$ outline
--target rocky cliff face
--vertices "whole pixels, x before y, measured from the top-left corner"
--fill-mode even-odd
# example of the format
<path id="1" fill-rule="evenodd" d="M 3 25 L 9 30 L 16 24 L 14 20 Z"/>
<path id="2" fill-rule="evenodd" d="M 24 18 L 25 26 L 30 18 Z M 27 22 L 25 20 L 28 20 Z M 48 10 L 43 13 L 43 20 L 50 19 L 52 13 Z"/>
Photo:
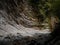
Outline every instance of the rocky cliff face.
<path id="1" fill-rule="evenodd" d="M 29 1 L 27 0 L 0 0 L 0 34 L 2 35 L 3 34 L 14 33 L 14 34 L 18 32 L 21 33 L 21 30 L 23 34 L 23 30 L 25 35 L 26 32 L 24 30 L 30 30 L 32 33 L 33 31 L 31 30 L 35 30 L 36 29 L 32 29 L 30 28 L 35 27 L 39 25 L 38 19 L 34 16 L 37 15 L 37 12 L 34 12 L 33 8 L 30 4 L 29 6 Z M 37 32 L 36 30 L 35 32 Z M 26 27 L 28 28 L 25 28 Z"/>
<path id="2" fill-rule="evenodd" d="M 0 0 L 0 32 L 2 33 L 6 32 L 6 33 L 11 31 L 12 33 L 12 31 L 15 32 L 13 31 L 14 29 L 16 33 L 17 30 L 20 30 L 24 29 L 23 26 L 27 27 L 31 27 L 36 24 L 37 20 L 36 22 L 36 19 L 32 18 L 33 17 L 33 13 L 31 7 L 31 6 L 28 5 L 28 0 Z M 23 29 L 21 29 L 21 28 L 22 28 Z"/>
<path id="3" fill-rule="evenodd" d="M 58 34 L 59 34 L 58 31 L 57 32 L 57 36 L 55 36 L 54 35 L 55 35 L 56 31 L 55 32 L 54 34 L 54 31 L 51 35 L 51 36 L 47 34 L 50 33 L 48 30 L 41 31 L 31 28 L 32 27 L 40 25 L 39 24 L 38 19 L 35 17 L 34 17 L 37 13 L 34 12 L 34 8 L 33 10 L 31 4 L 30 6 L 28 0 L 0 0 L 0 45 L 60 45 L 60 36 Z M 53 35 L 55 37 L 53 39 Z M 57 30 L 58 30 L 59 29 L 55 29 Z M 28 27 L 30 28 L 27 28 Z M 42 34 L 43 33 L 45 34 Z"/>
<path id="4" fill-rule="evenodd" d="M 18 1 L 14 0 L 12 1 L 12 0 L 10 0 L 8 1 L 8 0 L 5 1 L 0 1 L 1 8 L 0 9 L 2 10 L 0 12 L 1 12 L 1 16 L 6 19 L 5 20 L 7 20 L 7 23 L 9 23 L 13 25 L 15 23 L 19 25 L 20 24 L 24 25 L 25 26 L 29 27 L 29 26 L 35 25 L 35 22 L 37 22 L 37 20 L 31 17 L 34 17 L 33 15 L 35 14 L 33 14 L 31 6 L 29 6 L 29 4 L 28 4 L 28 0 L 17 0 Z M 34 22 L 34 21 L 36 21 Z M 1 8 L 2 8 L 2 9 Z M 13 24 L 12 23 L 13 23 Z"/>

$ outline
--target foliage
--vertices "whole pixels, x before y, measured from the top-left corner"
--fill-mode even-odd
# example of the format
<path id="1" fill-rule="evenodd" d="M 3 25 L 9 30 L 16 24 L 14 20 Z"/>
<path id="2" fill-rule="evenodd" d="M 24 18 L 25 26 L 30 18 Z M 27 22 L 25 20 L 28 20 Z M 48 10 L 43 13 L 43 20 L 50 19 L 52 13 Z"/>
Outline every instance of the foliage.
<path id="1" fill-rule="evenodd" d="M 56 16 L 60 19 L 60 0 L 54 0 L 52 4 L 54 4 L 52 6 L 53 12 L 55 15 Z"/>
<path id="2" fill-rule="evenodd" d="M 47 0 L 29 0 L 29 4 L 33 7 L 32 8 L 35 12 L 36 13 L 38 14 L 34 16 L 37 17 L 40 22 L 45 20 L 45 19 L 48 15 L 50 11 L 51 5 L 49 1 Z"/>

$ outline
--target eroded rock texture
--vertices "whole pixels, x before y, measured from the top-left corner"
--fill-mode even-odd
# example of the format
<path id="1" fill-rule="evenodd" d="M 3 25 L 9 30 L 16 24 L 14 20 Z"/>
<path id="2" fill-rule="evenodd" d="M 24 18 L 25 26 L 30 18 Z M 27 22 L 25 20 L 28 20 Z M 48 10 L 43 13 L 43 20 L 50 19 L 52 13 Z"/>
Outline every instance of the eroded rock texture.
<path id="1" fill-rule="evenodd" d="M 3 34 L 7 34 L 7 33 L 13 33 L 13 32 L 15 33 L 16 32 L 17 32 L 17 30 L 24 30 L 25 28 L 24 27 L 32 28 L 31 27 L 38 27 L 39 25 L 38 19 L 35 17 L 35 15 L 38 15 L 38 13 L 37 12 L 35 12 L 36 10 L 35 11 L 33 10 L 35 8 L 30 5 L 28 0 L 0 0 L 0 32 L 2 36 L 2 32 Z M 23 26 L 25 26 L 23 27 Z M 14 32 L 14 31 L 16 31 Z M 19 31 L 18 32 L 19 32 Z"/>
<path id="2" fill-rule="evenodd" d="M 47 36 L 47 34 L 45 35 L 45 34 L 42 34 L 41 35 L 39 34 L 39 35 L 37 35 L 35 34 L 35 36 L 31 37 L 28 36 L 28 37 L 23 37 L 20 33 L 22 33 L 24 35 L 25 33 L 27 33 L 27 35 L 29 34 L 28 32 L 22 32 L 25 31 L 26 29 L 25 27 L 32 27 L 38 25 L 39 23 L 38 23 L 38 19 L 36 17 L 34 17 L 38 13 L 34 12 L 34 9 L 33 10 L 31 5 L 30 6 L 28 0 L 0 0 L 0 45 L 60 45 L 60 35 L 59 35 L 60 33 L 58 33 L 58 31 L 57 32 L 55 31 L 55 33 L 53 31 L 54 35 L 52 36 L 52 33 L 51 36 L 50 35 Z M 7 35 L 6 37 L 5 34 L 11 34 L 11 33 L 16 34 L 17 33 L 19 35 L 15 36 L 15 35 L 11 36 L 11 35 Z M 56 32 L 57 34 L 56 36 L 54 36 Z M 59 29 L 56 29 L 56 30 L 59 30 Z M 29 30 L 28 28 L 27 30 Z M 3 37 L 2 35 L 4 35 Z M 50 37 L 52 38 L 50 39 Z M 25 26 L 25 27 L 22 27 Z M 39 32 L 39 31 L 36 31 Z M 35 11 L 37 11 L 35 10 Z M 24 25 L 22 26 L 22 25 Z M 19 30 L 21 30 L 19 31 Z M 19 32 L 21 32 L 19 33 Z M 36 1 L 36 0 L 35 1 Z M 33 32 L 32 32 L 33 33 Z M 5 36 L 5 37 L 4 37 Z M 54 38 L 53 38 L 54 37 Z"/>

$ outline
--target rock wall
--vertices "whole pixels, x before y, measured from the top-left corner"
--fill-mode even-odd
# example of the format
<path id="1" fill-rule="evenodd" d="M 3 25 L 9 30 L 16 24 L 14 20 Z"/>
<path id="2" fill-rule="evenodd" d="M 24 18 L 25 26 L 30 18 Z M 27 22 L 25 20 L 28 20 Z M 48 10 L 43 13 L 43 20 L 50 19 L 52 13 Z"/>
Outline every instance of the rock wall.
<path id="1" fill-rule="evenodd" d="M 12 31 L 14 32 L 13 30 L 15 30 L 15 33 L 17 30 L 21 30 L 24 29 L 24 27 L 32 27 L 33 25 L 36 25 L 37 22 L 37 20 L 31 17 L 33 17 L 33 12 L 32 12 L 32 9 L 31 6 L 29 6 L 29 4 L 28 4 L 28 0 L 0 0 L 0 32 L 3 33 L 5 32 L 7 33 L 7 32 L 10 32 L 11 31 L 12 32 Z M 23 26 L 25 26 L 23 27 Z M 23 28 L 22 27 L 23 27 Z M 21 28 L 22 28 L 22 29 Z"/>

